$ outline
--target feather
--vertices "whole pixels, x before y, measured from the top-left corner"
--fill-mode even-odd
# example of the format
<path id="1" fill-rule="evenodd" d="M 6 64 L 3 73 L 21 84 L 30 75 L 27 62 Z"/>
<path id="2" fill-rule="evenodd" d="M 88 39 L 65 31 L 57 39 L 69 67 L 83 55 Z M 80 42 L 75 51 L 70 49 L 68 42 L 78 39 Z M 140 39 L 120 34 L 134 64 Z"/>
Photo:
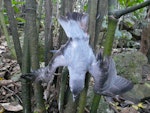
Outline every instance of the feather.
<path id="1" fill-rule="evenodd" d="M 107 57 L 104 59 L 101 54 L 99 56 L 98 54 L 97 61 L 98 61 L 100 62 L 90 68 L 89 72 L 93 75 L 95 82 L 94 88 L 95 92 L 106 96 L 112 96 L 112 97 L 116 95 L 119 95 L 128 91 L 132 89 L 133 85 L 131 81 L 127 80 L 127 79 L 117 75 L 117 73 L 115 63 L 113 59 L 111 58 L 113 57 Z"/>
<path id="2" fill-rule="evenodd" d="M 68 13 L 66 17 L 62 16 L 58 19 L 58 21 L 64 30 L 68 38 L 74 38 L 72 39 L 76 38 L 80 38 L 78 39 L 83 38 L 89 38 L 89 35 L 85 32 L 87 32 L 88 24 L 88 18 L 89 18 L 87 14 L 82 14 L 74 12 L 75 13 Z"/>

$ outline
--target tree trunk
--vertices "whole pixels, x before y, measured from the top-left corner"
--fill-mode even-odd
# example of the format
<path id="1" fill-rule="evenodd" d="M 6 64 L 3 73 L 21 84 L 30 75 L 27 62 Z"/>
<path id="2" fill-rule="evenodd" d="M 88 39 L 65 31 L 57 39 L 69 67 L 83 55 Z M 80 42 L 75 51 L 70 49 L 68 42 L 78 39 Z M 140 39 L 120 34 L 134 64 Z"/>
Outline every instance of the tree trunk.
<path id="1" fill-rule="evenodd" d="M 45 66 L 48 65 L 49 62 L 52 57 L 52 52 L 51 54 L 50 50 L 53 50 L 53 38 L 51 34 L 52 34 L 51 29 L 52 31 L 51 27 L 52 29 L 52 1 L 50 0 L 46 0 L 45 3 Z"/>
<path id="2" fill-rule="evenodd" d="M 68 96 L 69 94 L 68 98 L 68 102 L 65 107 L 67 108 L 64 109 L 64 113 L 77 113 L 77 109 L 78 101 L 80 100 L 76 99 L 78 100 L 75 100 L 75 103 L 73 100 L 71 91 L 67 93 L 69 93 Z"/>
<path id="3" fill-rule="evenodd" d="M 24 38 L 23 51 L 22 66 L 22 74 L 25 74 L 30 72 L 30 67 L 31 69 L 30 63 L 30 59 L 29 44 L 29 36 L 27 35 L 28 33 L 26 29 L 28 28 L 28 24 L 26 22 L 25 27 L 25 33 Z M 22 79 L 21 83 L 22 83 L 22 93 L 23 109 L 23 113 L 31 113 L 31 84 L 29 80 Z M 28 15 L 24 16 L 27 17 L 27 16 Z"/>
<path id="4" fill-rule="evenodd" d="M 12 45 L 10 39 L 8 31 L 6 26 L 4 17 L 3 12 L 2 8 L 3 10 L 3 3 L 2 2 L 4 1 L 1 0 L 0 3 L 0 24 L 1 26 L 0 27 L 2 27 L 3 32 L 5 36 L 7 43 L 7 45 L 10 51 L 12 56 L 15 57 L 16 56 L 15 51 L 15 50 Z"/>
<path id="5" fill-rule="evenodd" d="M 43 2 L 43 0 L 39 0 L 39 2 L 37 10 L 37 33 L 41 32 L 40 31 L 41 19 L 42 12 L 43 10 L 42 11 L 43 5 L 44 0 Z"/>
<path id="6" fill-rule="evenodd" d="M 85 86 L 83 90 L 80 95 L 79 102 L 78 113 L 84 113 L 85 109 L 87 96 L 87 92 L 89 87 L 90 75 L 88 72 L 86 75 L 85 84 Z"/>
<path id="7" fill-rule="evenodd" d="M 96 17 L 97 15 L 96 20 L 96 27 L 95 31 L 96 29 L 95 34 L 94 47 L 96 50 L 96 45 L 97 45 L 99 41 L 98 42 L 99 36 L 99 34 L 102 27 L 102 24 L 104 17 L 105 16 L 108 9 L 107 10 L 108 5 L 108 1 L 106 0 L 98 0 L 98 2 L 97 6 L 98 4 L 97 8 L 97 12 Z"/>
<path id="8" fill-rule="evenodd" d="M 65 17 L 66 13 L 71 12 L 73 12 L 74 7 L 73 9 L 74 1 L 75 0 L 61 0 L 60 14 L 60 15 L 64 15 Z M 66 35 L 63 30 L 62 27 L 60 27 L 59 32 L 58 46 L 60 47 L 61 45 L 67 41 L 67 39 Z"/>
<path id="9" fill-rule="evenodd" d="M 149 65 L 150 63 L 150 33 L 149 35 L 150 29 L 150 21 L 149 23 L 150 15 L 150 5 L 147 10 L 147 14 L 146 18 L 147 22 L 146 26 L 144 26 L 142 33 L 141 40 L 141 44 L 140 51 L 147 56 Z"/>
<path id="10" fill-rule="evenodd" d="M 95 41 L 95 37 L 96 29 L 95 31 L 96 27 L 96 20 L 97 6 L 97 2 L 98 4 L 97 0 L 91 0 L 93 1 L 89 1 L 90 8 L 89 6 L 90 9 L 88 9 L 89 11 L 89 28 L 90 40 L 90 44 L 94 50 L 95 47 L 94 42 Z"/>
<path id="11" fill-rule="evenodd" d="M 30 56 L 31 66 L 33 70 L 35 70 L 39 68 L 38 50 L 38 37 L 37 33 L 36 16 L 36 1 L 34 0 L 26 0 L 26 14 L 25 19 L 26 17 L 25 33 L 25 38 L 29 39 L 28 40 L 29 46 L 30 52 L 29 50 Z M 44 113 L 46 112 L 43 98 L 43 91 L 42 87 L 39 82 L 37 83 L 35 83 L 35 87 L 34 88 L 35 92 L 35 96 L 37 104 L 37 112 L 40 113 Z"/>
<path id="12" fill-rule="evenodd" d="M 67 83 L 69 72 L 68 74 L 68 69 L 66 68 L 65 67 L 62 71 L 62 76 L 61 74 L 62 78 L 61 76 L 61 82 L 60 87 L 61 85 L 59 95 L 59 111 L 60 113 L 64 113 L 64 108 L 65 98 L 65 94 L 67 87 Z"/>
<path id="13" fill-rule="evenodd" d="M 104 56 L 110 56 L 111 54 L 112 47 L 114 39 L 114 36 L 117 25 L 117 20 L 116 22 L 115 18 L 112 18 L 113 15 L 108 14 L 108 29 L 105 42 L 104 49 Z M 101 95 L 99 95 L 95 93 L 94 96 L 92 104 L 90 113 L 97 113 L 97 111 L 99 104 L 99 100 L 100 102 Z M 111 3 L 112 0 L 108 0 L 108 11 L 111 11 L 115 9 L 110 9 L 116 4 L 112 4 L 112 1 Z M 115 3 L 114 1 L 113 3 Z"/>
<path id="14" fill-rule="evenodd" d="M 8 19 L 9 19 L 10 27 L 12 34 L 14 44 L 15 52 L 16 50 L 17 61 L 21 68 L 22 62 L 22 51 L 20 43 L 19 36 L 17 28 L 17 23 L 14 17 L 14 8 L 13 10 L 11 0 L 4 0 L 4 4 L 7 11 Z"/>

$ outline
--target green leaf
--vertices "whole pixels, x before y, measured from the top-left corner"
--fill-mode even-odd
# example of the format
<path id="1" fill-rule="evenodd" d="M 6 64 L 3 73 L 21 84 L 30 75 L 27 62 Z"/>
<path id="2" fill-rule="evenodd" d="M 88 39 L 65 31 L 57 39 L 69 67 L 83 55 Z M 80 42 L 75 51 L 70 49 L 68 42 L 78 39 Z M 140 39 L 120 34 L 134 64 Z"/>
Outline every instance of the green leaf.
<path id="1" fill-rule="evenodd" d="M 134 27 L 133 26 L 135 23 L 132 19 L 128 18 L 127 17 L 124 21 L 125 24 L 130 27 Z"/>
<path id="2" fill-rule="evenodd" d="M 26 3 L 23 1 L 12 0 L 12 4 L 13 6 L 18 5 L 24 5 Z"/>
<path id="3" fill-rule="evenodd" d="M 19 22 L 25 23 L 25 19 L 21 18 L 22 17 L 18 17 L 15 19 Z"/>
<path id="4" fill-rule="evenodd" d="M 127 7 L 133 6 L 140 3 L 144 2 L 144 0 L 118 0 L 119 4 L 124 7 L 126 8 Z"/>
<path id="5" fill-rule="evenodd" d="M 84 5 L 83 10 L 84 8 L 85 13 L 86 12 L 88 8 L 88 4 Z"/>
<path id="6" fill-rule="evenodd" d="M 20 9 L 16 6 L 12 7 L 14 8 L 15 13 L 19 13 L 20 11 Z"/>

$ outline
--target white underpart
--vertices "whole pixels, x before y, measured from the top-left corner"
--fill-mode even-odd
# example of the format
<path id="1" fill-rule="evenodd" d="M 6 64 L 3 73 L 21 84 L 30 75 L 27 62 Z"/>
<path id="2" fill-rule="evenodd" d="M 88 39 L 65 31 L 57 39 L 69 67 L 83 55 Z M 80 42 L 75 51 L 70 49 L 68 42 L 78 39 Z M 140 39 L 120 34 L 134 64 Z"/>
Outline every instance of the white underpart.
<path id="1" fill-rule="evenodd" d="M 69 80 L 70 90 L 71 88 L 71 91 L 75 84 L 80 84 L 83 89 L 84 87 L 85 75 L 89 68 L 89 67 L 93 61 L 94 58 L 95 60 L 95 56 L 91 48 L 88 43 L 88 40 L 85 41 L 84 39 L 74 39 L 70 42 L 69 46 L 66 49 L 64 55 L 65 59 L 67 59 L 67 62 L 69 71 L 70 81 Z M 81 82 L 79 83 L 75 83 L 76 81 Z"/>

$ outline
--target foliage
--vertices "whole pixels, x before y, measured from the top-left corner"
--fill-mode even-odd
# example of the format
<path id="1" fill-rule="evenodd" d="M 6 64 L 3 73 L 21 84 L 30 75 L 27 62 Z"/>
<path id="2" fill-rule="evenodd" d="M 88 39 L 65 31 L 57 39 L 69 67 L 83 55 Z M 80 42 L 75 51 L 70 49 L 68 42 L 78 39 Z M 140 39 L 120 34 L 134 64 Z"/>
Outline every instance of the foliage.
<path id="1" fill-rule="evenodd" d="M 134 41 L 133 40 L 134 37 L 132 36 L 134 32 L 135 35 L 139 35 L 136 33 L 137 29 L 141 29 L 144 24 L 143 20 L 146 14 L 146 9 L 144 8 L 137 10 L 129 14 L 125 15 L 123 15 L 120 19 L 120 27 L 119 25 L 118 28 L 116 30 L 115 37 L 118 44 L 118 45 L 124 47 L 122 46 L 131 47 L 137 46 L 137 43 Z M 143 0 L 118 0 L 119 5 L 120 7 L 125 9 L 126 8 L 134 6 L 139 4 L 145 1 Z M 127 27 L 132 29 L 132 31 L 128 30 L 127 30 L 123 28 L 123 30 L 121 30 L 122 28 L 120 30 L 121 23 L 124 23 Z"/>
<path id="2" fill-rule="evenodd" d="M 143 0 L 118 0 L 118 2 L 121 8 L 125 8 L 133 6 L 141 3 L 145 1 Z M 134 15 L 136 19 L 141 19 L 144 15 L 145 17 L 145 13 L 143 12 L 145 12 L 145 8 L 141 9 L 138 10 L 133 12 L 132 15 L 133 17 Z"/>
<path id="3" fill-rule="evenodd" d="M 23 8 L 22 10 L 23 7 L 22 6 L 26 3 L 24 1 L 12 0 L 12 6 L 14 10 L 15 14 L 15 17 L 17 21 L 21 23 L 25 23 L 25 21 L 24 17 L 22 13 L 24 12 L 22 12 Z M 5 23 L 8 24 L 9 24 L 8 19 L 8 17 L 6 15 L 6 9 L 3 9 L 3 14 L 5 15 L 4 19 L 5 17 Z"/>
<path id="4" fill-rule="evenodd" d="M 128 7 L 133 6 L 140 3 L 144 2 L 144 0 L 118 0 L 119 4 L 124 7 Z"/>
<path id="5" fill-rule="evenodd" d="M 88 0 L 77 0 L 75 4 L 75 10 L 81 12 L 87 12 L 88 10 L 88 6 L 89 8 L 88 4 Z"/>
<path id="6" fill-rule="evenodd" d="M 121 30 L 121 31 L 117 29 L 116 30 L 115 34 L 115 38 L 118 42 L 118 45 L 123 47 L 124 46 L 129 47 L 133 46 L 134 42 L 130 39 L 132 39 L 132 37 L 131 33 L 126 31 L 127 30 Z"/>
<path id="7" fill-rule="evenodd" d="M 20 1 L 12 0 L 12 5 L 14 9 L 15 13 L 20 13 L 20 11 L 19 7 L 25 4 L 25 2 L 24 1 Z"/>

